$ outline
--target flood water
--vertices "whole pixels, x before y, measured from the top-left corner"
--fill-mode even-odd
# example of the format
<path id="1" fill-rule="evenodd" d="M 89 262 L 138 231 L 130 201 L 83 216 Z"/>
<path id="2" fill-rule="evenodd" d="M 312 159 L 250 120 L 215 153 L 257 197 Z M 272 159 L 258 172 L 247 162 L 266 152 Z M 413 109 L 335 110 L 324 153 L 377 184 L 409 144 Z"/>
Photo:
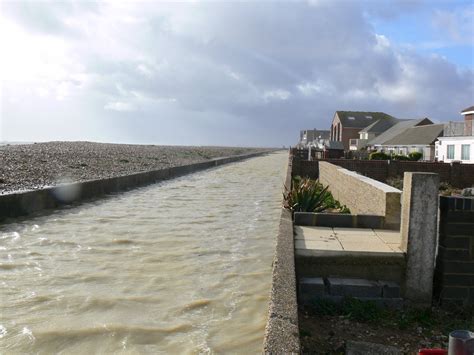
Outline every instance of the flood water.
<path id="1" fill-rule="evenodd" d="M 0 353 L 76 354 L 115 353 L 119 354 L 166 353 L 261 353 L 267 313 L 271 279 L 271 266 L 278 227 L 287 154 L 282 152 L 260 157 L 137 189 L 76 207 L 60 210 L 50 215 L 0 226 Z"/>

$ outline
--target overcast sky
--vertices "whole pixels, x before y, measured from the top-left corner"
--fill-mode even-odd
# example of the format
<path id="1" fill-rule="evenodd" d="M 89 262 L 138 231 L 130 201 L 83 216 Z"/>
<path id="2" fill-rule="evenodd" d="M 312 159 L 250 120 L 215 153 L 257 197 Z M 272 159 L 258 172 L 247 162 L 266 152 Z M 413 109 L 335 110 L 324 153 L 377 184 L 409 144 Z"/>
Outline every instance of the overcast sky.
<path id="1" fill-rule="evenodd" d="M 122 2 L 114 0 L 105 2 L 75 1 L 2 1 L 0 17 L 0 59 L 1 91 L 0 141 L 88 140 L 110 142 L 193 145 L 281 146 L 297 143 L 300 129 L 311 128 L 328 129 L 335 110 L 382 111 L 400 118 L 428 117 L 438 121 L 461 120 L 460 111 L 474 104 L 474 7 L 473 1 L 356 1 L 344 0 L 219 2 L 215 1 L 162 2 Z"/>

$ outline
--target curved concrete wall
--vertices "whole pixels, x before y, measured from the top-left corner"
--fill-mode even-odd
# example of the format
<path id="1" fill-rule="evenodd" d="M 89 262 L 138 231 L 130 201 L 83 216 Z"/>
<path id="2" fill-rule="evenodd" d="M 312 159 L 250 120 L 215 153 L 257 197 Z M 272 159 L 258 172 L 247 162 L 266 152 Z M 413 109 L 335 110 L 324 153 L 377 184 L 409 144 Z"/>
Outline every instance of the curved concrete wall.
<path id="1" fill-rule="evenodd" d="M 30 215 L 44 210 L 56 208 L 65 205 L 79 202 L 111 193 L 122 191 L 191 173 L 225 164 L 242 160 L 266 154 L 270 151 L 227 157 L 181 166 L 152 171 L 138 173 L 130 175 L 74 183 L 52 187 L 29 191 L 0 195 L 0 222 L 4 219 Z"/>
<path id="2" fill-rule="evenodd" d="M 279 230 L 273 264 L 271 296 L 270 299 L 268 319 L 265 331 L 264 346 L 264 353 L 271 354 L 296 354 L 300 352 L 300 346 L 298 320 L 298 312 L 296 283 L 294 245 L 292 216 L 290 211 L 282 208 Z M 291 161 L 290 159 L 285 184 L 287 188 L 291 188 Z"/>

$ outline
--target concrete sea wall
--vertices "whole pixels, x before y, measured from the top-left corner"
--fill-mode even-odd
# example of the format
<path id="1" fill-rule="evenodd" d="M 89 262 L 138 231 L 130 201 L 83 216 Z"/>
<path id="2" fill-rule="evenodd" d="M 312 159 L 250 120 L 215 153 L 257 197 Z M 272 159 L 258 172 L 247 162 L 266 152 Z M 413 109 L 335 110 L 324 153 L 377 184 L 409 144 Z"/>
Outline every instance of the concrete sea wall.
<path id="1" fill-rule="evenodd" d="M 221 158 L 211 160 L 187 165 L 127 175 L 105 179 L 93 180 L 62 185 L 30 191 L 19 192 L 0 195 L 0 221 L 11 218 L 29 215 L 46 210 L 99 197 L 108 194 L 127 190 L 164 180 L 173 178 L 210 168 L 262 155 L 269 152 L 259 152 L 255 153 Z"/>
<path id="2" fill-rule="evenodd" d="M 298 354 L 300 351 L 300 345 L 298 319 L 298 307 L 297 300 L 294 245 L 292 216 L 290 211 L 282 208 L 276 247 L 273 263 L 272 278 L 272 284 L 268 316 L 268 319 L 265 331 L 264 346 L 264 353 L 269 354 Z M 291 186 L 291 174 L 292 168 L 290 159 L 285 184 L 288 190 Z"/>

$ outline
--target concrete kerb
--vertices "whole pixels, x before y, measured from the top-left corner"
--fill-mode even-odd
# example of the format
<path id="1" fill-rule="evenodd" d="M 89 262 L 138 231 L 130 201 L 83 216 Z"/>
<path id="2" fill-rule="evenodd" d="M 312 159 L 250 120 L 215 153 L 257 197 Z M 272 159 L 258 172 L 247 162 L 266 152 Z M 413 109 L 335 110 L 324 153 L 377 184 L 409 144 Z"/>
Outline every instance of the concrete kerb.
<path id="1" fill-rule="evenodd" d="M 213 159 L 208 161 L 168 168 L 103 179 L 92 180 L 62 185 L 35 190 L 18 192 L 0 195 L 0 221 L 5 219 L 26 216 L 36 213 L 74 203 L 78 203 L 108 194 L 127 190 L 188 174 L 210 168 L 270 153 L 272 151 L 265 151 L 254 153 Z"/>
<path id="2" fill-rule="evenodd" d="M 279 230 L 273 264 L 272 277 L 272 284 L 267 324 L 266 327 L 263 348 L 264 353 L 269 354 L 285 354 L 292 353 L 296 354 L 300 352 L 300 345 L 298 321 L 298 307 L 297 300 L 294 246 L 292 215 L 290 211 L 282 208 Z M 289 189 L 291 185 L 291 163 L 289 163 L 285 185 Z"/>

